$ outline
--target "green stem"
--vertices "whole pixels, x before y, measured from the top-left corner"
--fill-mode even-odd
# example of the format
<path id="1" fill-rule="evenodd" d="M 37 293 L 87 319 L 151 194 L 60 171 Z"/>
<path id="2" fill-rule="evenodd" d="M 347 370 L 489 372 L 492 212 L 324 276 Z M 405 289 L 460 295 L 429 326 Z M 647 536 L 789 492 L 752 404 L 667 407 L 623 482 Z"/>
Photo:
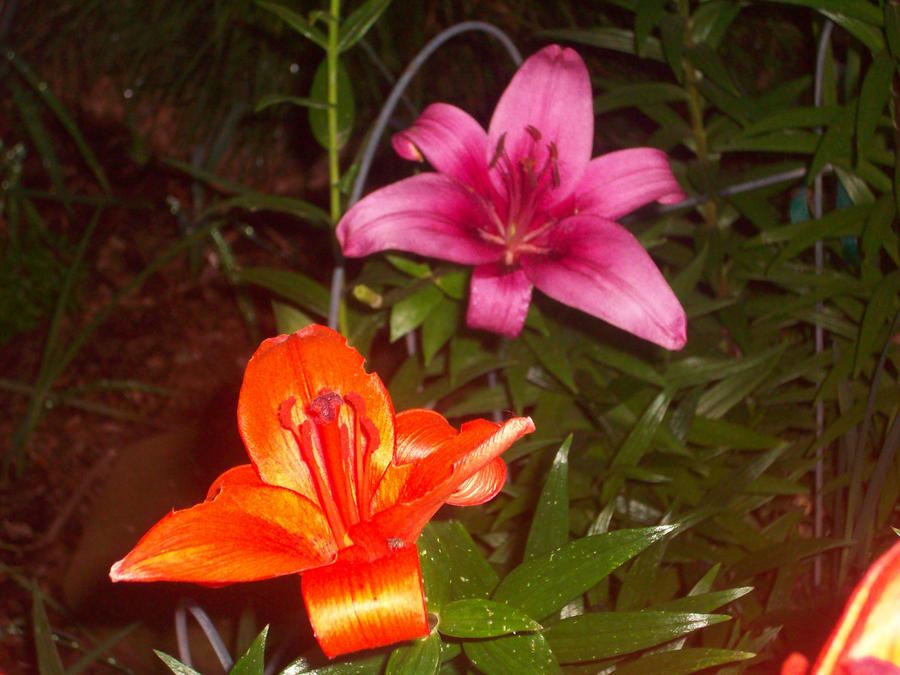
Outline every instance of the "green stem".
<path id="1" fill-rule="evenodd" d="M 338 125 L 338 52 L 340 6 L 340 0 L 330 0 L 330 19 L 328 27 L 327 69 L 328 97 L 327 120 L 329 168 L 330 210 L 332 225 L 336 226 L 341 214 L 340 192 L 339 185 L 340 179 Z"/>
<path id="2" fill-rule="evenodd" d="M 709 156 L 707 142 L 707 136 L 704 124 L 703 114 L 704 102 L 698 86 L 699 78 L 697 71 L 690 59 L 683 59 L 683 65 L 685 77 L 685 89 L 688 99 L 688 107 L 691 124 L 696 146 L 696 153 L 701 170 L 705 174 L 708 168 Z M 678 6 L 679 12 L 685 23 L 683 40 L 685 49 L 689 50 L 693 45 L 691 30 L 690 0 L 679 0 Z M 717 224 L 717 209 L 714 200 L 708 200 L 701 207 L 704 216 L 704 220 L 709 228 L 714 228 Z"/>

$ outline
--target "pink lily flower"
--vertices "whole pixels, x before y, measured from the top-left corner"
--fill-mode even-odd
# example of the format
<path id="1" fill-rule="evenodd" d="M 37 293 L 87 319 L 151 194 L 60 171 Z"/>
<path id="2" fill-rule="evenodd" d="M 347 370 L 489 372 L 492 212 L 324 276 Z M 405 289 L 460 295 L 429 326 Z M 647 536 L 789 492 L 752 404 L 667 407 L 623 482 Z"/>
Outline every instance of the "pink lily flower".
<path id="1" fill-rule="evenodd" d="M 436 169 L 400 181 L 373 192 L 351 208 L 338 224 L 337 235 L 346 256 L 360 257 L 391 248 L 473 266 L 467 325 L 514 337 L 522 330 L 534 286 L 549 296 L 667 348 L 678 349 L 686 343 L 686 317 L 680 303 L 643 247 L 616 219 L 652 201 L 675 204 L 686 197 L 672 174 L 666 154 L 653 148 L 626 149 L 591 159 L 594 120 L 590 80 L 585 64 L 575 51 L 552 44 L 530 57 L 518 70 L 497 104 L 487 132 L 466 112 L 444 103 L 431 104 L 409 129 L 393 136 L 393 147 L 403 158 L 429 162 Z"/>

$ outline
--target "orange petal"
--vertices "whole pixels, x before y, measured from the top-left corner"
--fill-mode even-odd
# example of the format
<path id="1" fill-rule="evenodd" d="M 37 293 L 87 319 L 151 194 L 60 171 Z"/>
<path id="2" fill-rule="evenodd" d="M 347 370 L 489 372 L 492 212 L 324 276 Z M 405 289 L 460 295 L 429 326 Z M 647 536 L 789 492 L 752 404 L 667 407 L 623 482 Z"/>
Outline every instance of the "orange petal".
<path id="1" fill-rule="evenodd" d="M 324 391 L 333 391 L 342 396 L 355 393 L 364 401 L 366 415 L 374 425 L 380 440 L 367 459 L 368 475 L 365 479 L 374 484 L 392 458 L 394 439 L 392 405 L 383 384 L 376 374 L 367 374 L 363 366 L 364 360 L 357 351 L 346 345 L 346 341 L 340 334 L 323 326 L 313 325 L 295 333 L 265 340 L 248 363 L 238 403 L 238 423 L 241 434 L 254 465 L 265 483 L 285 487 L 315 500 L 316 492 L 308 469 L 300 457 L 294 436 L 282 427 L 278 417 L 279 408 L 284 401 L 294 396 L 293 420 L 300 426 L 306 416 L 306 406 Z M 351 412 L 349 406 L 343 406 L 341 413 L 343 422 Z"/>
<path id="2" fill-rule="evenodd" d="M 454 434 L 448 435 L 435 420 L 416 411 L 408 411 L 415 414 L 399 414 L 396 421 L 398 454 L 409 442 L 418 447 L 424 437 L 438 444 L 429 454 L 420 447 L 402 450 L 407 454 L 426 454 L 423 458 L 408 465 L 388 468 L 378 492 L 378 506 L 372 511 L 382 510 L 372 519 L 376 528 L 406 541 L 415 541 L 425 524 L 443 504 L 451 500 L 459 504 L 479 503 L 498 491 L 502 484 L 498 467 L 487 468 L 480 476 L 464 487 L 467 481 L 498 458 L 511 444 L 535 428 L 530 418 L 513 418 L 502 424 L 479 420 L 464 424 L 458 434 L 443 420 L 443 424 Z M 426 432 L 414 430 L 416 420 L 428 424 Z"/>
<path id="3" fill-rule="evenodd" d="M 248 581 L 301 572 L 334 561 L 337 550 L 325 518 L 317 505 L 300 495 L 282 488 L 266 486 L 229 485 L 225 482 L 214 499 L 190 508 L 170 513 L 152 528 L 124 558 L 112 566 L 110 576 L 113 581 L 153 581 L 162 580 L 217 584 Z M 223 474 L 217 484 L 224 478 L 249 478 L 241 466 Z"/>
<path id="4" fill-rule="evenodd" d="M 417 548 L 413 545 L 396 542 L 392 551 L 382 558 L 369 562 L 340 562 L 308 571 L 302 577 L 302 592 L 315 635 L 324 653 L 330 658 L 346 653 L 373 648 L 427 635 L 429 631 Z"/>
<path id="5" fill-rule="evenodd" d="M 447 504 L 459 506 L 473 506 L 487 502 L 497 495 L 506 482 L 507 472 L 506 464 L 501 457 L 497 457 L 462 483 L 447 500 Z"/>
<path id="6" fill-rule="evenodd" d="M 860 665 L 858 672 L 882 673 L 886 675 L 900 671 L 900 621 L 900 542 L 899 541 L 872 565 L 851 596 L 841 618 L 823 650 L 812 671 L 813 675 L 829 675 L 853 671 L 854 662 Z M 869 670 L 863 670 L 862 664 L 868 661 Z"/>
<path id="7" fill-rule="evenodd" d="M 809 669 L 809 660 L 802 654 L 798 652 L 794 652 L 783 662 L 780 675 L 806 675 Z"/>

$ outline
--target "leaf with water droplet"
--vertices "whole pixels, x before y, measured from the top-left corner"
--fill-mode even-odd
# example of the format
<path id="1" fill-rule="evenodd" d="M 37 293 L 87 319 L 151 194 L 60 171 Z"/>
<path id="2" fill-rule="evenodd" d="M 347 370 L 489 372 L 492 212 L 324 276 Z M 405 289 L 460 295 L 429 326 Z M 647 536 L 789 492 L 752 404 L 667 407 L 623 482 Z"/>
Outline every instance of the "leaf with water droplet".
<path id="1" fill-rule="evenodd" d="M 480 638 L 495 637 L 512 633 L 540 630 L 542 626 L 520 610 L 503 603 L 477 598 L 466 598 L 449 603 L 441 610 L 438 630 L 445 635 L 461 638 Z"/>

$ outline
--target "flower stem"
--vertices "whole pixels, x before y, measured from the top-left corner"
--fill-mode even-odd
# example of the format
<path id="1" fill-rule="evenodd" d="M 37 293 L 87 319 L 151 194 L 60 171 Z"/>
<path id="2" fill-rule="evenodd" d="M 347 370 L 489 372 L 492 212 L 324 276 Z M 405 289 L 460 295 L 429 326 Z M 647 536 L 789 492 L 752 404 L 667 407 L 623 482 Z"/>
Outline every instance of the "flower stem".
<path id="1" fill-rule="evenodd" d="M 339 52 L 338 45 L 340 25 L 340 0 L 330 0 L 328 35 L 326 55 L 327 81 L 327 99 L 328 107 L 326 111 L 328 142 L 330 216 L 332 227 L 336 227 L 341 215 L 339 147 L 338 110 L 339 97 L 338 88 L 338 62 Z M 328 320 L 329 327 L 337 329 L 342 307 L 342 298 L 344 271 L 344 260 L 340 248 L 335 239 L 334 244 L 334 263 Z"/>
<path id="2" fill-rule="evenodd" d="M 701 170 L 705 175 L 708 169 L 709 156 L 706 133 L 703 116 L 703 99 L 698 87 L 700 76 L 690 59 L 683 59 L 683 65 L 689 114 L 696 147 L 696 153 Z M 685 23 L 683 38 L 684 48 L 687 50 L 694 46 L 691 34 L 690 0 L 678 0 L 678 10 Z M 714 200 L 707 200 L 701 207 L 706 225 L 711 229 L 717 226 L 717 208 Z"/>

